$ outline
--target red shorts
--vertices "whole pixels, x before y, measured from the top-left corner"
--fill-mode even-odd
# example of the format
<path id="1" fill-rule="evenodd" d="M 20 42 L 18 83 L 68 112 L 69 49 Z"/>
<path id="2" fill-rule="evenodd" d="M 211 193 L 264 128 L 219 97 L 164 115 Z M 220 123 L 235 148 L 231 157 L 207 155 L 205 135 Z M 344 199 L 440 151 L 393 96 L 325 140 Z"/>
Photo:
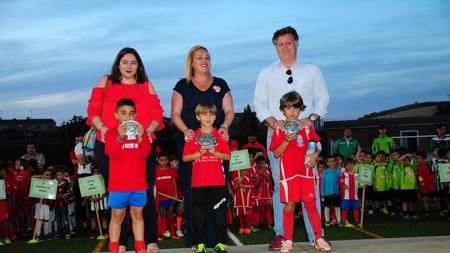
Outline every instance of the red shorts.
<path id="1" fill-rule="evenodd" d="M 8 202 L 7 204 L 6 200 L 0 200 L 0 222 L 3 222 L 8 220 Z"/>
<path id="2" fill-rule="evenodd" d="M 298 176 L 296 176 L 288 180 L 280 183 L 280 199 L 282 203 L 291 202 L 301 202 L 299 201 L 307 202 L 316 200 L 314 184 L 314 178 L 309 178 Z"/>

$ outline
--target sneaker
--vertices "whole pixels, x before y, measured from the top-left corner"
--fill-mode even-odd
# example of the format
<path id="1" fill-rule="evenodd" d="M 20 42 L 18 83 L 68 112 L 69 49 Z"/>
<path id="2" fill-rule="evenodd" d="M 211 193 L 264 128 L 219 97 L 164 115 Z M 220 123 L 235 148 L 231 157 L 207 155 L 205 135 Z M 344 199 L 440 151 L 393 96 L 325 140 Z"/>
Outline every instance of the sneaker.
<path id="1" fill-rule="evenodd" d="M 414 220 L 418 220 L 420 218 L 415 214 L 411 216 L 410 215 L 410 219 Z"/>
<path id="2" fill-rule="evenodd" d="M 214 251 L 217 253 L 228 253 L 228 246 L 224 244 L 220 243 L 219 243 L 214 247 Z"/>
<path id="3" fill-rule="evenodd" d="M 246 228 L 245 231 L 245 232 L 247 235 L 251 234 L 252 230 L 250 228 Z"/>
<path id="4" fill-rule="evenodd" d="M 126 249 L 127 250 L 126 246 L 122 245 L 120 245 L 119 248 L 119 253 L 126 253 Z"/>
<path id="5" fill-rule="evenodd" d="M 0 242 L 0 246 L 4 246 L 2 245 L 6 244 L 1 241 Z"/>
<path id="6" fill-rule="evenodd" d="M 325 227 L 330 227 L 330 225 L 331 227 L 330 222 L 325 222 Z"/>
<path id="7" fill-rule="evenodd" d="M 348 222 L 344 224 L 344 227 L 350 228 L 355 226 L 349 222 Z"/>
<path id="8" fill-rule="evenodd" d="M 390 216 L 393 217 L 397 216 L 396 215 L 396 213 L 395 212 L 391 212 Z"/>
<path id="9" fill-rule="evenodd" d="M 340 221 L 342 222 L 339 222 L 338 226 L 340 227 L 344 227 L 345 226 L 344 222 Z"/>
<path id="10" fill-rule="evenodd" d="M 404 220 L 410 220 L 411 218 L 409 215 L 405 215 L 401 218 Z"/>
<path id="11" fill-rule="evenodd" d="M 445 215 L 443 211 L 440 211 L 439 214 L 439 216 L 444 217 L 442 216 L 446 216 Z"/>
<path id="12" fill-rule="evenodd" d="M 268 248 L 270 249 L 268 250 L 276 251 L 280 250 L 282 246 L 282 242 L 284 241 L 284 237 L 281 235 L 276 235 L 276 236 L 273 241 L 269 244 Z"/>
<path id="13" fill-rule="evenodd" d="M 293 241 L 289 240 L 285 240 L 284 242 L 283 240 L 282 246 L 280 250 L 280 252 L 285 253 L 292 253 L 294 250 L 293 245 Z"/>
<path id="14" fill-rule="evenodd" d="M 207 252 L 206 249 L 205 245 L 202 243 L 200 244 L 199 244 L 195 246 L 192 247 L 192 252 L 195 253 L 205 253 Z"/>
<path id="15" fill-rule="evenodd" d="M 369 215 L 373 215 L 373 210 L 368 210 L 367 214 Z"/>
<path id="16" fill-rule="evenodd" d="M 331 251 L 331 246 L 325 239 L 321 238 L 318 239 L 314 241 L 314 245 L 317 250 L 324 251 Z"/>
<path id="17" fill-rule="evenodd" d="M 179 237 L 183 237 L 184 235 L 181 230 L 177 230 L 176 233 L 177 236 Z"/>
<path id="18" fill-rule="evenodd" d="M 90 240 L 92 240 L 96 239 L 96 236 L 93 234 L 92 233 L 89 237 Z"/>
<path id="19" fill-rule="evenodd" d="M 155 243 L 151 243 L 147 245 L 147 253 L 159 253 L 159 248 L 157 244 Z"/>
<path id="20" fill-rule="evenodd" d="M 160 235 L 161 236 L 158 236 L 157 240 L 159 241 L 163 241 L 164 239 L 164 237 Z"/>
<path id="21" fill-rule="evenodd" d="M 360 227 L 360 222 L 355 222 L 355 226 Z"/>
<path id="22" fill-rule="evenodd" d="M 256 232 L 260 231 L 260 229 L 254 226 L 251 226 L 251 232 Z"/>
<path id="23" fill-rule="evenodd" d="M 379 210 L 383 213 L 383 214 L 388 215 L 389 213 L 387 209 L 388 208 L 383 208 Z"/>
<path id="24" fill-rule="evenodd" d="M 69 233 L 65 235 L 65 239 L 71 239 L 71 237 L 70 233 Z"/>
<path id="25" fill-rule="evenodd" d="M 164 234 L 163 232 L 163 237 L 168 238 L 170 238 L 171 234 L 169 230 L 167 230 Z"/>
<path id="26" fill-rule="evenodd" d="M 172 236 L 171 234 L 171 239 L 178 240 L 181 238 L 182 237 L 180 237 L 175 234 L 173 234 Z"/>
<path id="27" fill-rule="evenodd" d="M 59 239 L 60 237 L 60 235 L 59 234 L 55 234 L 54 239 Z"/>
<path id="28" fill-rule="evenodd" d="M 11 244 L 12 242 L 9 238 L 5 238 L 4 241 L 5 244 Z"/>
<path id="29" fill-rule="evenodd" d="M 245 229 L 244 228 L 240 228 L 239 230 L 239 234 L 244 234 L 245 233 Z"/>

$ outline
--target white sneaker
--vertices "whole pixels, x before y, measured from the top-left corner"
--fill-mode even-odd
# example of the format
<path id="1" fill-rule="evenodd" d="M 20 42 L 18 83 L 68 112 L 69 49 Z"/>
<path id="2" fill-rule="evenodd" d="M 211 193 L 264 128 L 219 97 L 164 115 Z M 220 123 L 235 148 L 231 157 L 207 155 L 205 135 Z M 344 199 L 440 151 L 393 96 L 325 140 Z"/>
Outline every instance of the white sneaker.
<path id="1" fill-rule="evenodd" d="M 282 246 L 280 250 L 280 252 L 285 253 L 292 253 L 294 251 L 293 246 L 293 241 L 289 240 L 286 240 L 282 242 Z"/>
<path id="2" fill-rule="evenodd" d="M 159 253 L 159 249 L 157 244 L 155 243 L 151 243 L 147 245 L 147 252 L 150 253 Z"/>
<path id="3" fill-rule="evenodd" d="M 13 243 L 12 242 L 9 238 L 5 238 L 7 239 L 4 239 L 4 243 L 9 244 Z"/>
<path id="4" fill-rule="evenodd" d="M 119 248 L 119 253 L 125 253 L 127 249 L 126 246 L 122 245 L 120 245 Z"/>
<path id="5" fill-rule="evenodd" d="M 324 251 L 331 251 L 331 246 L 325 239 L 321 238 L 318 239 L 314 241 L 314 245 L 317 250 Z"/>
<path id="6" fill-rule="evenodd" d="M 177 236 L 179 237 L 183 237 L 184 235 L 181 230 L 177 230 L 176 233 Z"/>

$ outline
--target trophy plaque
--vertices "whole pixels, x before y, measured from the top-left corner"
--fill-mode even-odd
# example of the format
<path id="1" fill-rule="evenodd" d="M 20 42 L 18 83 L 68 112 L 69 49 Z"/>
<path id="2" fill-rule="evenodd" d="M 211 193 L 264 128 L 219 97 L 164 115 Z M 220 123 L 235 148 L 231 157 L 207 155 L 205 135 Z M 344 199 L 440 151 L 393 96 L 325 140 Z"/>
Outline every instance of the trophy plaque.
<path id="1" fill-rule="evenodd" d="M 208 149 L 216 145 L 217 144 L 217 140 L 215 136 L 210 133 L 203 133 L 199 135 L 198 135 L 196 139 L 196 142 L 200 145 L 206 149 Z"/>
<path id="2" fill-rule="evenodd" d="M 138 127 L 141 125 L 136 121 L 132 120 L 128 120 L 121 123 L 126 126 L 126 131 L 125 135 L 127 135 L 129 141 L 130 140 L 135 140 L 137 135 L 138 135 Z"/>
<path id="3" fill-rule="evenodd" d="M 300 123 L 296 120 L 290 120 L 286 121 L 283 127 L 283 132 L 287 134 L 296 134 L 299 132 L 301 128 Z"/>

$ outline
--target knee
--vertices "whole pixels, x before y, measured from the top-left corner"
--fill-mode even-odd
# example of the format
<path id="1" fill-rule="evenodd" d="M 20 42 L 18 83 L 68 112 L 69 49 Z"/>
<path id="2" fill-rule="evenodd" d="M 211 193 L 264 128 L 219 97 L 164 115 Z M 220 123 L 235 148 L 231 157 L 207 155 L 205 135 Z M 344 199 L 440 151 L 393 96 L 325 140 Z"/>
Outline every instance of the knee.
<path id="1" fill-rule="evenodd" d="M 215 212 L 215 217 L 216 225 L 218 229 L 222 229 L 226 228 L 227 224 L 226 223 L 226 211 L 227 213 L 225 206 L 218 208 Z"/>
<path id="2" fill-rule="evenodd" d="M 206 223 L 206 214 L 201 210 L 193 210 L 192 215 L 194 226 L 195 229 L 198 230 L 204 228 L 204 227 Z"/>
<path id="3" fill-rule="evenodd" d="M 135 207 L 131 207 L 130 210 L 130 214 L 132 218 L 134 221 L 139 220 L 143 220 L 142 207 L 137 208 Z"/>

